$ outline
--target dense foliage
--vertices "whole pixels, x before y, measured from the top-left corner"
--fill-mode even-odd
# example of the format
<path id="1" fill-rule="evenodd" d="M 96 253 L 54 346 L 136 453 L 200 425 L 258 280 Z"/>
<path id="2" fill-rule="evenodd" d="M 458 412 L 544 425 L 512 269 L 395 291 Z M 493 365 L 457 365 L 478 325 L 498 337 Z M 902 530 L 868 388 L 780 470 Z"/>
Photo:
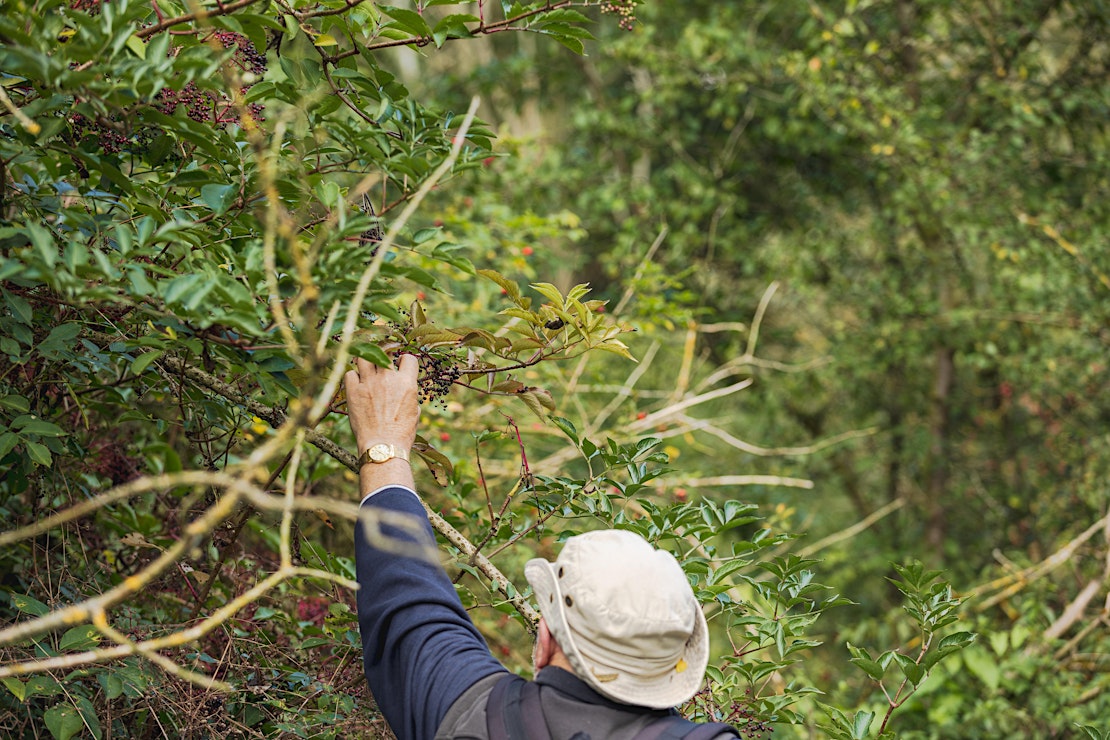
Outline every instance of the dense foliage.
<path id="1" fill-rule="evenodd" d="M 1030 0 L 999 7 L 989 2 L 413 2 L 242 0 L 231 3 L 3 0 L 0 28 L 0 602 L 0 732 L 11 737 L 216 737 L 385 735 L 362 681 L 349 552 L 356 484 L 339 380 L 353 354 L 384 364 L 398 351 L 419 354 L 425 405 L 420 484 L 464 600 L 504 661 L 525 668 L 535 613 L 519 572 L 526 557 L 553 554 L 561 537 L 592 526 L 630 527 L 679 555 L 716 631 L 716 663 L 687 714 L 735 722 L 747 736 L 1059 737 L 1106 732 L 1106 589 L 1110 533 L 1104 475 L 1110 468 L 1107 278 L 1107 10 L 1102 3 Z"/>
<path id="2" fill-rule="evenodd" d="M 654 422 L 680 389 L 723 380 L 722 368 L 742 366 L 753 382 L 742 403 L 698 406 L 665 420 L 680 483 L 691 496 L 740 496 L 779 509 L 785 526 L 809 531 L 819 541 L 800 550 L 825 556 L 822 572 L 862 607 L 832 612 L 834 646 L 889 632 L 880 620 L 898 594 L 878 587 L 891 562 L 914 556 L 947 571 L 970 600 L 976 631 L 993 635 L 962 654 L 962 669 L 914 708 L 921 732 L 951 736 L 1069 736 L 1075 724 L 1106 714 L 1102 630 L 1105 623 L 1108 317 L 1107 188 L 1107 9 L 1103 3 L 1049 1 L 1012 3 L 810 2 L 654 3 L 641 7 L 635 34 L 608 33 L 587 63 L 505 39 L 493 57 L 454 64 L 425 81 L 441 98 L 477 86 L 493 101 L 494 121 L 513 134 L 527 166 L 483 173 L 483 189 L 518 208 L 568 210 L 585 231 L 568 253 L 552 244 L 550 266 L 616 300 L 632 275 L 638 289 L 625 312 L 661 348 L 652 366 L 628 392 L 628 413 L 646 412 Z M 828 692 L 858 690 L 837 666 L 839 652 L 813 675 Z M 775 280 L 754 363 L 749 324 Z M 813 492 L 758 484 L 759 473 L 780 484 L 787 477 L 813 480 Z M 542 54 L 544 75 L 520 60 Z M 516 90 L 534 95 L 521 105 Z"/>

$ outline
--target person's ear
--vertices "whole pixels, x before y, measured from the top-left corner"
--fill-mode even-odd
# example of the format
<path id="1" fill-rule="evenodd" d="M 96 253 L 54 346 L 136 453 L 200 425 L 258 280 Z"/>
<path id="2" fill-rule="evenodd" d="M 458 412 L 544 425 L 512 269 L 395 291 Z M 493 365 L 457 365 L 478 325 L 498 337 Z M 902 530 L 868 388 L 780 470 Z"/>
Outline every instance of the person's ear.
<path id="1" fill-rule="evenodd" d="M 549 630 L 545 620 L 541 617 L 537 626 L 537 637 L 533 652 L 533 656 L 534 668 L 536 672 L 550 664 L 550 662 L 555 650 L 555 641 Z"/>

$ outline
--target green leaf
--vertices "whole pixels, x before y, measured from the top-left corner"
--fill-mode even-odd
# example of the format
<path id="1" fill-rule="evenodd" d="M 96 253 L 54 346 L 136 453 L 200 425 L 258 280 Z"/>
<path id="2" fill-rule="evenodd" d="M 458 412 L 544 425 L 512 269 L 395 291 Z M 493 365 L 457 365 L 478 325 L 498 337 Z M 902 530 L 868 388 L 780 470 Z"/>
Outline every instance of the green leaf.
<path id="1" fill-rule="evenodd" d="M 465 38 L 472 35 L 466 23 L 478 23 L 481 19 L 477 16 L 466 14 L 452 14 L 445 17 L 438 22 L 432 32 L 433 38 L 437 47 L 441 47 L 448 38 Z"/>
<path id="2" fill-rule="evenodd" d="M 165 353 L 159 350 L 153 350 L 144 353 L 136 357 L 131 363 L 130 370 L 133 375 L 139 375 L 153 362 Z"/>
<path id="3" fill-rule="evenodd" d="M 9 676 L 2 679 L 3 683 L 8 689 L 20 702 L 24 701 L 26 694 L 26 687 L 22 681 L 15 677 Z"/>
<path id="4" fill-rule="evenodd" d="M 881 681 L 885 672 L 884 667 L 874 660 L 865 649 L 855 647 L 849 643 L 847 646 L 849 651 L 853 656 L 849 661 L 858 666 L 871 678 L 876 681 Z"/>
<path id="5" fill-rule="evenodd" d="M 81 326 L 75 322 L 71 322 L 55 327 L 45 339 L 38 345 L 37 350 L 42 354 L 50 359 L 61 359 L 60 355 L 69 348 L 75 338 L 80 334 Z"/>
<path id="6" fill-rule="evenodd" d="M 191 292 L 196 284 L 204 279 L 199 273 L 188 273 L 174 278 L 168 282 L 162 284 L 161 290 L 163 299 L 167 305 L 171 305 L 181 300 Z"/>
<path id="7" fill-rule="evenodd" d="M 962 631 L 945 636 L 940 642 L 938 647 L 943 648 L 952 648 L 961 649 L 973 643 L 977 638 L 976 633 Z"/>
<path id="8" fill-rule="evenodd" d="M 75 700 L 77 707 L 86 726 L 92 734 L 94 740 L 102 740 L 103 734 L 97 715 L 96 708 L 87 697 L 78 695 Z"/>
<path id="9" fill-rule="evenodd" d="M 124 693 L 124 683 L 114 670 L 113 672 L 102 671 L 97 674 L 98 681 L 106 696 L 109 700 L 117 698 Z"/>
<path id="10" fill-rule="evenodd" d="M 352 343 L 350 350 L 351 354 L 355 356 L 366 360 L 380 367 L 388 368 L 393 366 L 393 361 L 378 344 L 368 343 Z"/>
<path id="11" fill-rule="evenodd" d="M 572 422 L 565 418 L 552 415 L 548 417 L 550 421 L 577 445 L 579 441 L 576 429 Z"/>
<path id="12" fill-rule="evenodd" d="M 24 440 L 29 455 L 32 461 L 44 467 L 49 467 L 52 463 L 52 456 L 49 449 L 40 443 L 28 440 Z"/>
<path id="13" fill-rule="evenodd" d="M 98 630 L 91 625 L 81 625 L 67 630 L 60 639 L 59 648 L 60 652 L 85 651 L 96 647 L 102 637 Z"/>
<path id="14" fill-rule="evenodd" d="M 0 397 L 0 407 L 6 408 L 19 413 L 28 413 L 30 409 L 30 403 L 28 399 L 19 395 L 12 394 Z"/>
<path id="15" fill-rule="evenodd" d="M 130 291 L 135 295 L 140 297 L 152 295 L 156 292 L 156 287 L 148 278 L 144 270 L 137 265 L 129 265 L 127 269 L 130 287 Z"/>
<path id="16" fill-rule="evenodd" d="M 547 31 L 542 32 L 548 34 L 556 41 L 577 55 L 581 56 L 585 56 L 585 46 L 581 39 L 569 35 L 558 33 L 554 33 Z"/>
<path id="17" fill-rule="evenodd" d="M 66 432 L 53 423 L 31 417 L 24 416 L 17 419 L 12 423 L 12 428 L 21 432 L 29 434 L 33 434 L 42 437 L 58 437 L 65 436 Z M 24 419 L 28 419 L 25 421 L 20 421 Z"/>
<path id="18" fill-rule="evenodd" d="M 238 191 L 238 186 L 231 184 L 221 184 L 211 183 L 201 187 L 201 200 L 217 215 L 223 215 L 234 201 Z"/>
<path id="19" fill-rule="evenodd" d="M 622 342 L 618 340 L 608 340 L 595 346 L 595 349 L 616 354 L 626 359 L 635 361 L 635 357 L 631 353 L 628 347 Z"/>
<path id="20" fill-rule="evenodd" d="M 720 582 L 732 574 L 751 564 L 748 560 L 737 558 L 727 562 L 720 567 L 711 572 L 708 582 L 712 585 Z"/>
<path id="21" fill-rule="evenodd" d="M 910 657 L 896 652 L 894 658 L 905 677 L 915 686 L 921 683 L 925 677 L 925 668 L 918 664 Z"/>
<path id="22" fill-rule="evenodd" d="M 25 594 L 11 594 L 10 599 L 11 605 L 20 611 L 35 616 L 42 616 L 46 614 L 50 611 L 49 607 L 45 604 Z"/>
<path id="23" fill-rule="evenodd" d="M 0 434 L 0 459 L 5 456 L 21 441 L 19 436 L 11 431 Z"/>
<path id="24" fill-rule="evenodd" d="M 565 308 L 563 296 L 556 286 L 549 283 L 535 283 L 530 286 L 550 301 L 557 309 L 561 310 Z"/>
<path id="25" fill-rule="evenodd" d="M 497 284 L 505 292 L 509 299 L 524 309 L 528 309 L 530 304 L 523 299 L 518 284 L 495 271 L 486 269 L 481 269 L 476 272 Z"/>
<path id="26" fill-rule="evenodd" d="M 33 311 L 29 302 L 25 300 L 22 296 L 3 290 L 3 295 L 8 306 L 12 313 L 13 317 L 22 323 L 29 326 L 33 325 Z"/>
<path id="27" fill-rule="evenodd" d="M 146 59 L 146 44 L 136 34 L 131 34 L 127 39 L 126 46 L 138 59 Z"/>
<path id="28" fill-rule="evenodd" d="M 870 727 L 876 714 L 871 712 L 860 710 L 854 716 L 851 729 L 851 737 L 855 740 L 862 740 L 868 737 Z"/>
<path id="29" fill-rule="evenodd" d="M 422 15 L 412 10 L 379 4 L 378 8 L 386 15 L 395 20 L 389 25 L 417 36 L 426 37 L 432 37 L 432 31 Z"/>
<path id="30" fill-rule="evenodd" d="M 53 269 L 56 263 L 58 255 L 58 249 L 51 232 L 39 224 L 32 223 L 27 225 L 26 232 L 39 256 L 48 269 Z"/>
<path id="31" fill-rule="evenodd" d="M 64 693 L 61 684 L 49 675 L 42 674 L 31 676 L 26 683 L 27 696 L 55 696 Z"/>
<path id="32" fill-rule="evenodd" d="M 71 704 L 63 703 L 48 709 L 43 716 L 47 728 L 56 740 L 67 740 L 84 729 L 85 723 L 79 710 Z"/>
<path id="33" fill-rule="evenodd" d="M 554 409 L 554 402 L 550 393 L 544 389 L 537 388 L 518 394 L 531 411 L 541 419 L 545 418 L 546 414 Z"/>

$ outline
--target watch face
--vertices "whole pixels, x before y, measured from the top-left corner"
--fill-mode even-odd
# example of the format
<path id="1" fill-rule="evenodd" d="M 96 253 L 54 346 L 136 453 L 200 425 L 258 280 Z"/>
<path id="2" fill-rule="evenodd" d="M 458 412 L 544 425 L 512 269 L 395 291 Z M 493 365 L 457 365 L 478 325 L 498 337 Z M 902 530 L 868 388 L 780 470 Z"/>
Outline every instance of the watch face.
<path id="1" fill-rule="evenodd" d="M 367 450 L 369 459 L 375 462 L 384 462 L 392 457 L 390 446 L 383 444 L 375 444 Z"/>

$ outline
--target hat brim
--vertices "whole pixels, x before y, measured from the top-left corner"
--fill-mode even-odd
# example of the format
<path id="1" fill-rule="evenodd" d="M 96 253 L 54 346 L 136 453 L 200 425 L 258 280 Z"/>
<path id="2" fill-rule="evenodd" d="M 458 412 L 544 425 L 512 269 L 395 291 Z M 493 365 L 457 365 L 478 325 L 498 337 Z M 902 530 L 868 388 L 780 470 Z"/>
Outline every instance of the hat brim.
<path id="1" fill-rule="evenodd" d="M 539 558 L 528 561 L 525 567 L 525 577 L 532 586 L 539 609 L 549 629 L 578 676 L 601 694 L 620 703 L 657 709 L 666 709 L 680 705 L 694 696 L 701 687 L 709 657 L 709 638 L 707 622 L 700 606 L 695 607 L 696 616 L 693 630 L 685 646 L 685 650 L 679 665 L 665 675 L 650 677 L 640 676 L 624 671 L 614 674 L 601 670 L 605 680 L 599 680 L 596 669 L 583 655 L 568 625 L 562 594 L 558 585 L 554 564 Z"/>

